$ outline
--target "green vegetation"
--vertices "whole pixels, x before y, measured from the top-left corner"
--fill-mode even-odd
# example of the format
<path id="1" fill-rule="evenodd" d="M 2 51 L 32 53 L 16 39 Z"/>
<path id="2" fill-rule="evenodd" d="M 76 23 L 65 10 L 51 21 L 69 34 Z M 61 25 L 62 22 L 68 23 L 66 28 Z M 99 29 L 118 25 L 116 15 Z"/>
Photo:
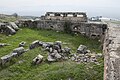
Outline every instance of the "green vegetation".
<path id="1" fill-rule="evenodd" d="M 97 65 L 93 63 L 86 63 L 88 64 L 83 63 L 79 64 L 70 60 L 66 61 L 55 62 L 51 63 L 47 63 L 45 60 L 45 59 L 47 56 L 47 52 L 42 51 L 42 49 L 41 48 L 38 48 L 34 49 L 25 53 L 16 59 L 14 59 L 13 64 L 7 64 L 4 68 L 0 69 L 0 80 L 67 80 L 70 78 L 73 80 L 103 80 L 103 59 L 99 59 L 100 65 Z M 10 46 L 6 46 L 2 48 L 0 48 L 0 57 L 10 53 L 13 49 L 18 47 L 18 44 L 22 41 L 26 41 L 27 43 L 28 44 L 24 47 L 27 49 L 30 43 L 34 41 L 35 40 L 48 41 L 50 42 L 59 41 L 59 40 L 63 42 L 64 43 L 63 46 L 67 46 L 71 48 L 72 49 L 72 53 L 75 53 L 77 49 L 80 44 L 86 45 L 90 50 L 97 52 L 101 52 L 100 48 L 99 50 L 100 43 L 96 40 L 89 39 L 86 37 L 79 35 L 80 36 L 70 35 L 63 32 L 58 32 L 50 30 L 38 30 L 34 29 L 22 28 L 22 30 L 19 30 L 16 35 L 10 36 L 6 36 L 2 34 L 0 34 L 0 43 L 6 43 L 11 44 Z M 44 56 L 44 62 L 39 65 L 33 66 L 32 64 L 31 66 L 32 59 L 38 55 L 39 54 L 40 54 Z"/>
<path id="2" fill-rule="evenodd" d="M 7 17 L 3 18 L 0 18 L 0 22 L 13 22 L 17 20 L 15 17 Z"/>

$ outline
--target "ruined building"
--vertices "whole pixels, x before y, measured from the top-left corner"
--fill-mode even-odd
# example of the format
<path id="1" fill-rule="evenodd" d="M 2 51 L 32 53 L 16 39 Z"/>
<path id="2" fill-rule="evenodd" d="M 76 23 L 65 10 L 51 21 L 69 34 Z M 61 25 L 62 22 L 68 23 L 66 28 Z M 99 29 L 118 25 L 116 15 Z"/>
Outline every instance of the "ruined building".
<path id="1" fill-rule="evenodd" d="M 48 12 L 44 15 L 46 16 L 41 16 L 40 20 L 33 21 L 29 20 L 20 20 L 18 24 L 20 26 L 32 28 L 43 29 L 50 29 L 64 31 L 65 22 L 66 22 L 70 23 L 69 27 L 70 27 L 72 31 L 76 33 L 76 32 L 89 37 L 92 38 L 98 38 L 104 40 L 103 46 L 104 60 L 104 80 L 120 80 L 120 41 L 120 25 L 111 24 L 107 24 L 100 22 L 90 22 L 88 21 L 86 13 L 80 12 Z M 2 23 L 1 25 L 3 25 Z M 2 29 L 1 31 L 3 31 Z"/>
<path id="2" fill-rule="evenodd" d="M 67 13 L 63 12 L 47 12 L 45 15 L 45 19 L 48 20 L 68 20 L 80 22 L 87 22 L 87 17 L 86 13 L 80 12 L 65 12 Z"/>
<path id="3" fill-rule="evenodd" d="M 21 26 L 33 28 L 33 27 L 35 28 L 42 29 L 40 28 L 45 29 L 50 29 L 64 31 L 65 22 L 69 22 L 71 30 L 74 32 L 80 33 L 86 36 L 93 38 L 100 38 L 102 37 L 107 26 L 107 25 L 100 22 L 98 23 L 99 22 L 95 23 L 91 22 L 88 21 L 86 13 L 80 12 L 47 12 L 44 17 L 43 15 L 40 20 L 34 21 L 29 21 L 31 20 L 25 21 L 20 21 L 20 24 L 19 25 Z"/>

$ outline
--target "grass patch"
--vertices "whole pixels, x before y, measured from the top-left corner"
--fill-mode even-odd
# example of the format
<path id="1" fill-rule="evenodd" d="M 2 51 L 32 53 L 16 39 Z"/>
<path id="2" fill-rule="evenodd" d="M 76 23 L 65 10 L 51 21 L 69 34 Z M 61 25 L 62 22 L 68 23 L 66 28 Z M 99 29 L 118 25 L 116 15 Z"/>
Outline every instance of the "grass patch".
<path id="1" fill-rule="evenodd" d="M 50 63 L 43 62 L 42 64 L 34 66 L 31 65 L 32 59 L 39 54 L 41 54 L 47 57 L 47 52 L 43 52 L 41 48 L 38 48 L 34 49 L 25 53 L 19 57 L 17 58 L 16 63 L 13 64 L 8 66 L 7 67 L 0 70 L 0 80 L 66 80 L 70 79 L 75 80 L 86 80 L 84 79 L 91 80 L 103 80 L 103 59 L 101 59 L 99 60 L 101 65 L 99 65 L 99 66 L 92 63 L 84 64 L 78 64 L 69 60 L 67 61 L 60 62 Z M 47 41 L 48 42 L 60 41 L 64 42 L 63 46 L 67 46 L 71 48 L 72 49 L 72 53 L 75 53 L 77 49 L 80 44 L 86 45 L 90 50 L 97 52 L 101 52 L 100 47 L 99 49 L 100 44 L 97 40 L 93 40 L 86 37 L 80 35 L 78 36 L 67 34 L 63 32 L 58 32 L 50 30 L 40 30 L 34 29 L 22 28 L 22 30 L 19 30 L 16 35 L 10 36 L 6 36 L 2 34 L 0 34 L 0 43 L 5 43 L 12 44 L 9 46 L 5 46 L 7 47 L 0 48 L 0 57 L 10 53 L 13 49 L 18 47 L 18 44 L 22 41 L 26 41 L 27 43 L 28 44 L 24 47 L 27 48 L 28 48 L 29 44 L 35 40 Z"/>

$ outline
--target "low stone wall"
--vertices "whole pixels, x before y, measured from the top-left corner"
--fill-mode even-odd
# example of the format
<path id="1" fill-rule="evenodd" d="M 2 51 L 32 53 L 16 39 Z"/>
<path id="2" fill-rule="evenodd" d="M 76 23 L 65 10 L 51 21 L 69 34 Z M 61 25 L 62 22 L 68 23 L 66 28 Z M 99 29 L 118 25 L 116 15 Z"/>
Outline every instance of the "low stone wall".
<path id="1" fill-rule="evenodd" d="M 80 33 L 91 38 L 99 38 L 103 37 L 105 31 L 107 27 L 107 24 L 99 23 L 84 22 L 79 22 L 69 21 L 70 25 L 70 27 L 73 32 Z M 60 31 L 64 31 L 65 22 L 67 21 L 53 20 L 40 20 L 38 21 L 20 21 L 19 26 L 22 26 L 31 28 L 35 28 L 42 29 L 40 28 L 45 29 L 51 29 Z"/>
<path id="2" fill-rule="evenodd" d="M 119 43 L 120 39 L 120 25 L 116 25 L 116 24 L 109 23 L 108 25 L 108 29 L 107 29 L 104 41 L 103 51 L 104 55 L 104 80 L 120 80 L 120 41 Z"/>

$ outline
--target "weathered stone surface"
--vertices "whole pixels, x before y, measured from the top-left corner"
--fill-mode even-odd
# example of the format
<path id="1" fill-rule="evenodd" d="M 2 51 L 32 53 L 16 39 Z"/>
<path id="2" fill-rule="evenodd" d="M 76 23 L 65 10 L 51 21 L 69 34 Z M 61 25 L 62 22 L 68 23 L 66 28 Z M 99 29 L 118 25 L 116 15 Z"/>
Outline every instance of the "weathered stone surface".
<path id="1" fill-rule="evenodd" d="M 3 33 L 7 35 L 12 35 L 16 33 L 16 32 L 13 27 L 12 29 L 12 26 L 7 24 L 8 23 L 0 23 L 0 33 Z"/>
<path id="2" fill-rule="evenodd" d="M 26 43 L 27 42 L 21 41 L 23 42 L 19 43 L 19 47 L 24 47 Z"/>
<path id="3" fill-rule="evenodd" d="M 47 12 L 45 15 L 45 19 L 50 20 L 69 20 L 74 21 L 87 22 L 87 17 L 86 13 L 80 12 Z"/>
<path id="4" fill-rule="evenodd" d="M 10 61 L 12 57 L 12 55 L 6 55 L 2 57 L 1 56 L 0 62 L 2 66 L 4 66 L 6 62 Z"/>
<path id="5" fill-rule="evenodd" d="M 18 53 L 9 53 L 13 56 L 11 57 L 17 57 L 18 55 Z"/>
<path id="6" fill-rule="evenodd" d="M 65 22 L 68 21 L 70 22 L 70 27 L 72 32 L 76 33 L 80 33 L 81 34 L 89 37 L 94 39 L 95 38 L 104 38 L 104 33 L 106 28 L 107 30 L 107 24 L 100 22 L 86 22 L 88 21 L 85 13 L 75 12 L 71 12 L 65 13 L 67 12 L 63 13 L 65 12 L 48 12 L 41 20 L 37 21 L 29 21 L 31 20 L 26 21 L 22 20 L 24 21 L 19 21 L 19 24 L 26 27 L 30 27 L 33 26 L 35 28 L 42 29 L 40 28 L 45 29 L 51 29 L 59 31 L 64 31 Z M 84 15 L 81 17 L 79 16 L 78 18 L 77 15 Z M 66 16 L 68 15 L 73 15 L 72 17 Z M 54 15 L 55 16 L 50 16 L 50 14 Z M 65 17 L 61 16 L 62 15 L 63 15 L 64 13 Z M 56 16 L 56 14 L 59 14 L 59 16 Z"/>
<path id="7" fill-rule="evenodd" d="M 106 32 L 104 43 L 103 49 L 104 55 L 104 80 L 120 80 L 120 41 L 119 43 L 120 39 L 120 25 L 114 24 L 112 23 L 108 23 L 108 28 Z"/>
<path id="8" fill-rule="evenodd" d="M 39 41 L 40 40 L 35 40 L 37 41 L 32 42 L 29 47 L 29 49 L 33 49 L 40 46 Z"/>
<path id="9" fill-rule="evenodd" d="M 43 60 L 43 56 L 39 54 L 40 55 L 36 55 L 38 56 L 33 59 L 33 64 L 40 64 Z"/>
<path id="10" fill-rule="evenodd" d="M 20 55 L 25 52 L 25 49 L 22 47 L 18 47 L 20 48 L 15 48 L 12 53 L 17 53 L 17 55 Z"/>
<path id="11" fill-rule="evenodd" d="M 12 35 L 16 33 L 16 32 L 12 27 L 8 26 L 6 26 L 6 32 L 7 34 L 11 34 Z"/>
<path id="12" fill-rule="evenodd" d="M 66 46 L 63 50 L 62 47 L 62 42 L 61 41 L 57 41 L 53 44 L 51 44 L 53 45 L 48 48 L 48 47 L 46 48 L 50 50 L 46 50 L 49 52 L 47 60 L 51 62 L 56 61 L 63 59 L 68 59 L 69 57 L 70 51 L 71 49 L 67 47 Z"/>
<path id="13" fill-rule="evenodd" d="M 0 42 L 0 47 L 9 46 L 11 44 L 1 43 Z"/>
<path id="14" fill-rule="evenodd" d="M 63 56 L 68 56 L 72 53 L 71 52 L 70 53 L 71 49 L 67 47 L 66 47 L 62 49 Z"/>
<path id="15" fill-rule="evenodd" d="M 60 49 L 62 45 L 62 41 L 55 41 L 54 45 L 55 43 L 55 45 L 59 45 Z"/>
<path id="16" fill-rule="evenodd" d="M 97 54 L 89 54 L 91 55 L 86 54 L 82 55 L 84 54 L 74 54 L 71 58 L 71 60 L 78 62 L 91 62 L 96 63 L 98 58 L 102 58 L 100 57 L 96 57 Z"/>
<path id="17" fill-rule="evenodd" d="M 23 53 L 27 51 L 28 50 L 26 50 L 22 47 L 18 47 L 20 48 L 15 48 L 12 52 L 7 55 L 4 56 L 0 58 L 0 63 L 3 67 L 5 64 L 5 63 L 10 62 L 10 61 L 14 56 L 14 58 L 19 56 Z"/>
<path id="18" fill-rule="evenodd" d="M 87 47 L 84 45 L 80 45 L 77 50 L 77 53 L 82 54 L 86 54 L 87 52 Z"/>
<path id="19" fill-rule="evenodd" d="M 9 22 L 9 24 L 14 30 L 18 31 L 19 29 L 19 27 L 13 22 Z"/>
<path id="20" fill-rule="evenodd" d="M 49 55 L 48 54 L 47 60 L 51 62 L 56 61 L 56 60 L 53 56 Z"/>

